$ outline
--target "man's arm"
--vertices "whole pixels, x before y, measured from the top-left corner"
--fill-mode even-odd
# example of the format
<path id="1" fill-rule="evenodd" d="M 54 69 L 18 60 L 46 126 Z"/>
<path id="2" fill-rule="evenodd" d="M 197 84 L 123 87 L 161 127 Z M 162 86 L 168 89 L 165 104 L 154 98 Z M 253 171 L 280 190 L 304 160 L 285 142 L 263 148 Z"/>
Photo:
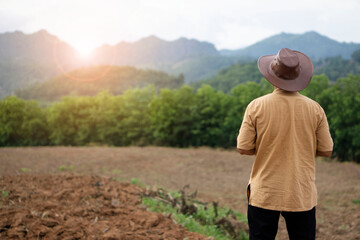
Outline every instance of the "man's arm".
<path id="1" fill-rule="evenodd" d="M 316 156 L 329 157 L 331 157 L 332 153 L 332 151 L 320 152 L 322 151 L 317 151 L 316 154 Z"/>
<path id="2" fill-rule="evenodd" d="M 245 112 L 244 115 L 237 139 L 237 150 L 240 154 L 245 155 L 255 155 L 256 141 L 256 128 L 252 119 L 251 115 L 253 102 L 251 102 L 247 107 Z M 245 149 L 252 149 L 250 150 L 243 150 Z"/>
<path id="3" fill-rule="evenodd" d="M 329 157 L 332 155 L 333 143 L 329 129 L 329 127 L 325 113 L 323 109 L 321 109 L 322 111 L 323 116 L 320 122 L 316 132 L 317 141 L 317 145 L 316 156 Z"/>
<path id="4" fill-rule="evenodd" d="M 242 155 L 255 155 L 255 149 L 249 150 L 245 150 L 237 148 L 237 151 Z"/>

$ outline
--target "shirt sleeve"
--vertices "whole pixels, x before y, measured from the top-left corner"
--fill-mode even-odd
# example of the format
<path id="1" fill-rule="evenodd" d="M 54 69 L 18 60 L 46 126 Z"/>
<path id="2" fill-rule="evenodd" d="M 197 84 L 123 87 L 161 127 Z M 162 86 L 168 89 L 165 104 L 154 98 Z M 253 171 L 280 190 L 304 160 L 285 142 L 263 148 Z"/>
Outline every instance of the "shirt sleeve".
<path id="1" fill-rule="evenodd" d="M 256 128 L 254 124 L 253 119 L 251 115 L 251 108 L 252 104 L 250 103 L 247 107 L 245 112 L 244 115 L 237 139 L 237 147 L 238 149 L 247 150 L 252 150 L 256 148 Z"/>
<path id="2" fill-rule="evenodd" d="M 322 111 L 322 117 L 316 131 L 317 145 L 317 151 L 324 152 L 332 151 L 333 149 L 333 140 L 332 140 L 326 115 L 323 109 L 321 109 Z"/>

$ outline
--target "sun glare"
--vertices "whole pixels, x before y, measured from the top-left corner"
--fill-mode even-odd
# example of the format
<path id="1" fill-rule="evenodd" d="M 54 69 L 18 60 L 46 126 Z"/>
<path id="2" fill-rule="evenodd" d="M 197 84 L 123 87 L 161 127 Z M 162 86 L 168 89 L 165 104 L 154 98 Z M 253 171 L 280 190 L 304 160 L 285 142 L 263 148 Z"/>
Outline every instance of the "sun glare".
<path id="1" fill-rule="evenodd" d="M 92 48 L 85 46 L 80 46 L 82 47 L 77 47 L 77 50 L 79 57 L 86 58 L 90 58 L 92 56 L 93 50 Z"/>

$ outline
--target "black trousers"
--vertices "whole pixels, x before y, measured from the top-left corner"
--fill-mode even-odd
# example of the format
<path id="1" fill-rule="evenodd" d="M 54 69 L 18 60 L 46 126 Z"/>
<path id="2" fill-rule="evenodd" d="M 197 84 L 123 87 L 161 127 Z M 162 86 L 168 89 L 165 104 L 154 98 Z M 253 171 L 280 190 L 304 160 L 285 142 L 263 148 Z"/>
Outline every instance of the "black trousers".
<path id="1" fill-rule="evenodd" d="M 274 240 L 277 233 L 280 214 L 285 218 L 286 225 L 290 240 L 315 240 L 316 222 L 315 211 L 315 207 L 309 211 L 297 212 L 274 211 L 248 205 L 248 214 L 249 234 L 250 240 Z"/>

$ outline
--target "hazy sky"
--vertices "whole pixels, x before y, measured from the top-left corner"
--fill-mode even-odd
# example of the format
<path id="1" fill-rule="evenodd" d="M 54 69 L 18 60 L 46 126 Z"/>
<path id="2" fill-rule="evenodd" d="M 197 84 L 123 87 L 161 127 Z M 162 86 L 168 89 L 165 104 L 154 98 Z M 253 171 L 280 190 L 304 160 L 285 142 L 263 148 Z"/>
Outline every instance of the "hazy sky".
<path id="1" fill-rule="evenodd" d="M 166 40 L 174 40 L 180 37 L 194 38 L 199 40 L 213 42 L 218 49 L 237 49 L 254 43 L 272 35 L 282 32 L 299 33 L 314 30 L 335 40 L 360 43 L 360 0 L 301 0 L 296 1 L 286 0 L 180 0 L 103 0 L 99 1 L 91 0 L 0 0 L 0 32 L 20 30 L 26 33 L 31 33 L 41 29 L 45 29 L 73 46 L 84 50 L 96 47 L 104 43 L 114 44 L 120 41 L 135 41 L 143 37 L 154 35 Z"/>

